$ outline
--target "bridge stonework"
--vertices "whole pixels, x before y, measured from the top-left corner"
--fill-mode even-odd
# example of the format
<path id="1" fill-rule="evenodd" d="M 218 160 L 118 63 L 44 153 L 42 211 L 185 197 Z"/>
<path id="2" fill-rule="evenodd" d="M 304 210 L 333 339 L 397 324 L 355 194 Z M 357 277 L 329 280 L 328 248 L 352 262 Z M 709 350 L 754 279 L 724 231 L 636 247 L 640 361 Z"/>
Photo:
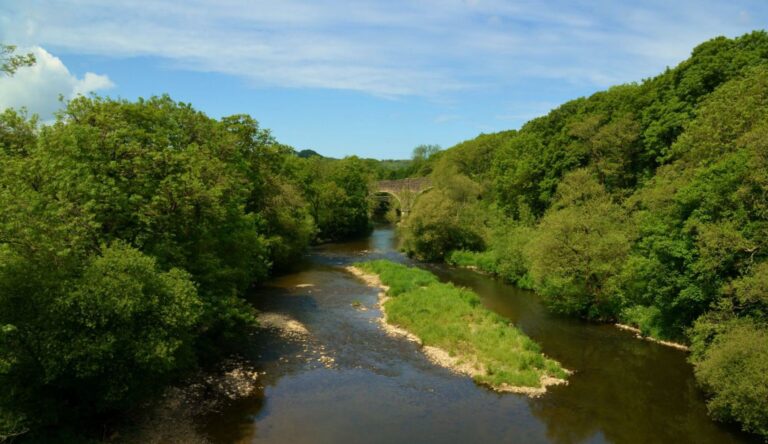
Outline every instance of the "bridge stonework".
<path id="1" fill-rule="evenodd" d="M 406 217 L 410 212 L 417 198 L 422 194 L 432 188 L 432 184 L 430 179 L 426 177 L 419 178 L 409 178 L 397 180 L 384 180 L 377 182 L 375 193 L 386 193 L 391 195 L 399 201 L 400 205 L 401 217 Z"/>

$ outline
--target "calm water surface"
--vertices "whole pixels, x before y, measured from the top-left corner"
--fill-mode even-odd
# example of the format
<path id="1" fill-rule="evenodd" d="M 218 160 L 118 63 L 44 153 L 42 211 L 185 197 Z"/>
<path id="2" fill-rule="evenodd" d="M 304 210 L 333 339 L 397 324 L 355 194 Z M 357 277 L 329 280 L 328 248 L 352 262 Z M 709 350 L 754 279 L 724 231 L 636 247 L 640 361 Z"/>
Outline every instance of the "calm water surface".
<path id="1" fill-rule="evenodd" d="M 317 248 L 296 268 L 300 271 L 276 279 L 253 293 L 252 302 L 259 310 L 281 312 L 303 322 L 312 335 L 308 341 L 289 340 L 264 332 L 244 346 L 246 355 L 263 372 L 262 387 L 253 397 L 236 401 L 216 413 L 199 419 L 201 429 L 214 443 L 550 443 L 722 443 L 755 442 L 747 435 L 709 420 L 684 352 L 635 339 L 631 335 L 609 326 L 593 325 L 547 313 L 535 295 L 474 273 L 443 266 L 426 266 L 443 280 L 474 289 L 489 308 L 507 317 L 541 345 L 544 352 L 575 372 L 568 386 L 553 387 L 545 396 L 533 399 L 517 395 L 496 393 L 429 363 L 414 344 L 385 336 L 375 322 L 377 293 L 343 271 L 341 266 L 360 260 L 386 258 L 407 263 L 407 259 L 396 251 L 394 230 L 381 226 L 367 239 Z"/>

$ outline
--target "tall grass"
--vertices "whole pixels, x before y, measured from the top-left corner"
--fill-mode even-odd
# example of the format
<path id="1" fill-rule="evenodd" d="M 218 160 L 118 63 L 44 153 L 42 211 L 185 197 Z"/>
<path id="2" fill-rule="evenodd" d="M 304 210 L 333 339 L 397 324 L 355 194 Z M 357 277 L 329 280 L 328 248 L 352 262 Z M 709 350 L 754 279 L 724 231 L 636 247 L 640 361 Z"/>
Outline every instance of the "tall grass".
<path id="1" fill-rule="evenodd" d="M 484 307 L 477 294 L 469 290 L 438 282 L 435 276 L 426 271 L 383 260 L 356 264 L 367 272 L 377 274 L 385 285 L 390 286 L 389 299 L 384 305 L 389 322 L 407 330 L 419 337 L 425 345 L 439 347 L 451 355 L 469 363 L 475 363 L 485 370 L 474 377 L 476 381 L 493 386 L 507 385 L 522 387 L 539 387 L 541 375 L 563 378 L 567 375 L 557 361 L 544 357 L 538 345 L 502 317 Z"/>
<path id="2" fill-rule="evenodd" d="M 472 268 L 491 275 L 525 289 L 533 289 L 533 283 L 525 267 L 520 264 L 519 261 L 514 261 L 494 250 L 488 250 L 480 252 L 465 250 L 453 250 L 445 258 L 446 263 L 454 266 Z"/>

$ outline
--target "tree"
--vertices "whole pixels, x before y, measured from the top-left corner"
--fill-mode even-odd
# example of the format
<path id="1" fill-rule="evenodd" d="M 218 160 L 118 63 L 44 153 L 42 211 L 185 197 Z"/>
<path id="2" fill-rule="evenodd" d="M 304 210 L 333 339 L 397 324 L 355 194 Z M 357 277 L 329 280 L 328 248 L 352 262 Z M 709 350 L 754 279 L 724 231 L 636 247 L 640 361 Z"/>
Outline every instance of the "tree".
<path id="1" fill-rule="evenodd" d="M 170 374 L 193 363 L 194 329 L 203 307 L 188 273 L 176 269 L 162 272 L 155 260 L 120 242 L 105 248 L 86 265 L 81 276 L 57 282 L 34 283 L 24 286 L 21 282 L 30 277 L 30 268 L 38 266 L 18 257 L 3 257 L 4 266 L 0 267 L 0 324 L 4 325 L 0 334 L 0 383 L 6 388 L 0 396 L 0 410 L 8 417 L 23 421 L 24 425 L 61 424 L 127 407 L 163 386 Z M 44 294 L 30 293 L 26 290 L 44 291 Z"/>
<path id="2" fill-rule="evenodd" d="M 764 351 L 757 344 L 765 340 L 766 310 L 760 295 L 766 288 L 757 277 L 764 269 L 768 246 L 768 32 L 758 31 L 733 39 L 718 37 L 696 47 L 689 59 L 655 77 L 637 83 L 622 85 L 565 103 L 543 116 L 527 122 L 519 131 L 482 135 L 440 153 L 440 160 L 452 163 L 457 182 L 469 180 L 457 190 L 450 182 L 433 181 L 435 188 L 419 202 L 404 228 L 407 244 L 440 260 L 445 250 L 458 248 L 474 234 L 484 242 L 472 247 L 482 251 L 461 251 L 453 257 L 527 285 L 533 276 L 534 286 L 556 310 L 590 318 L 634 324 L 655 337 L 694 342 L 697 376 L 710 394 L 714 417 L 739 421 L 757 433 L 765 433 L 762 400 L 752 399 L 747 387 L 765 384 Z M 482 189 L 474 203 L 460 206 L 462 194 L 472 194 L 473 184 Z M 740 362 L 750 372 L 740 377 Z"/>
<path id="3" fill-rule="evenodd" d="M 296 158 L 296 174 L 298 185 L 308 204 L 308 208 L 317 228 L 317 236 L 321 241 L 336 240 L 363 235 L 369 232 L 371 228 L 370 218 L 371 204 L 369 197 L 373 175 L 366 162 L 354 156 L 348 157 L 341 160 L 313 157 L 305 159 Z"/>
<path id="4" fill-rule="evenodd" d="M 0 72 L 10 76 L 16 73 L 19 68 L 31 66 L 36 63 L 36 59 L 33 53 L 21 54 L 15 54 L 17 47 L 14 45 L 6 45 L 0 43 Z"/>
<path id="5" fill-rule="evenodd" d="M 478 223 L 484 217 L 481 210 L 477 205 L 481 192 L 480 186 L 467 176 L 459 173 L 449 160 L 441 160 L 432 176 L 436 189 L 426 192 L 418 198 L 409 216 L 404 222 L 404 245 L 408 253 L 424 260 L 443 260 L 452 250 L 482 250 L 484 246 L 483 233 L 483 222 Z"/>
<path id="6" fill-rule="evenodd" d="M 135 405 L 190 369 L 227 351 L 227 344 L 254 324 L 253 309 L 240 297 L 249 286 L 266 278 L 275 262 L 285 263 L 304 250 L 314 230 L 288 159 L 295 157 L 292 150 L 279 144 L 249 116 L 235 116 L 218 121 L 166 96 L 133 102 L 98 98 L 79 98 L 69 102 L 55 124 L 38 128 L 36 120 L 9 110 L 0 115 L 0 276 L 0 412 L 0 437 L 52 425 L 70 424 L 86 428 L 124 408 Z"/>
<path id="7" fill-rule="evenodd" d="M 694 365 L 696 377 L 699 382 L 710 395 L 707 405 L 712 416 L 719 420 L 740 422 L 744 430 L 768 437 L 768 346 L 768 328 L 765 323 L 758 323 L 752 320 L 735 318 L 717 319 L 711 315 L 695 323 L 691 359 Z"/>
<path id="8" fill-rule="evenodd" d="M 443 149 L 438 145 L 419 145 L 413 149 L 412 156 L 412 162 L 410 166 L 411 171 L 411 175 L 425 176 L 431 172 L 430 161 Z"/>
<path id="9" fill-rule="evenodd" d="M 160 386 L 168 374 L 193 363 L 192 347 L 195 337 L 192 327 L 196 325 L 202 312 L 202 302 L 189 274 L 177 268 L 165 272 L 160 270 L 156 260 L 119 241 L 103 250 L 102 254 L 92 259 L 79 278 L 72 283 L 72 288 L 52 303 L 60 324 L 52 337 L 58 346 L 51 348 L 44 361 L 52 366 L 46 372 L 49 379 L 67 381 L 71 377 L 77 378 L 76 386 L 59 388 L 77 390 L 84 384 L 90 386 L 92 401 L 97 407 L 100 403 L 129 403 L 133 399 L 141 399 L 152 386 Z M 130 372 L 115 372 L 114 368 L 130 369 Z"/>
<path id="10" fill-rule="evenodd" d="M 545 214 L 534 238 L 528 245 L 528 255 L 536 288 L 555 310 L 595 319 L 613 319 L 618 311 L 619 301 L 614 288 L 614 281 L 630 248 L 630 234 L 626 226 L 626 215 L 621 207 L 612 202 L 611 197 L 586 169 L 580 169 L 566 175 L 559 186 L 554 204 Z"/>

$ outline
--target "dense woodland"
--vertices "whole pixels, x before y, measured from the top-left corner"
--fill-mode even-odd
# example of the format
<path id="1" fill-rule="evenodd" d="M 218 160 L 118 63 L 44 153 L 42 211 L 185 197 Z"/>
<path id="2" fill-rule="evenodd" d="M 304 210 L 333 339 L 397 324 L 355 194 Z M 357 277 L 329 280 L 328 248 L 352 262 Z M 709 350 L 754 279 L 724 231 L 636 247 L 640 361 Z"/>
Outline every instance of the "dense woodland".
<path id="1" fill-rule="evenodd" d="M 746 430 L 768 436 L 768 33 L 760 31 L 734 39 L 717 38 L 697 46 L 688 60 L 656 77 L 637 83 L 623 85 L 563 104 L 545 116 L 528 122 L 518 131 L 485 134 L 446 150 L 433 164 L 435 189 L 422 196 L 404 226 L 407 251 L 419 258 L 477 267 L 521 286 L 537 290 L 553 310 L 597 321 L 630 323 L 651 336 L 688 343 L 697 378 L 710 397 L 708 405 L 713 418 L 739 421 Z"/>
<path id="2" fill-rule="evenodd" d="M 80 98 L 70 101 L 52 125 L 40 126 L 36 118 L 9 109 L 0 115 L 0 388 L 0 439 L 27 432 L 24 437 L 46 441 L 46 430 L 85 429 L 158 393 L 159 389 L 232 349 L 233 341 L 254 324 L 254 312 L 241 298 L 249 288 L 297 260 L 310 243 L 369 233 L 369 186 L 375 175 L 361 159 L 330 160 L 319 157 L 301 158 L 290 148 L 279 144 L 250 117 L 241 115 L 216 120 L 165 96 L 134 102 L 96 98 Z"/>

